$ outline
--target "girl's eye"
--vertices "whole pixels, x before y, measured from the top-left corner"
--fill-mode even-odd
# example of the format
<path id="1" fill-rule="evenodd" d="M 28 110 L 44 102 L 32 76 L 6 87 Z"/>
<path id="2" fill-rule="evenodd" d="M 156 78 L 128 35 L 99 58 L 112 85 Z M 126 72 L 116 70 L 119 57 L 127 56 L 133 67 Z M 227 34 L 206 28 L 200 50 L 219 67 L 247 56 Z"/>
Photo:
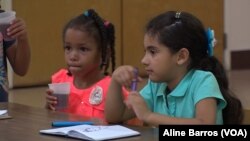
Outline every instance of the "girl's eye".
<path id="1" fill-rule="evenodd" d="M 89 51 L 89 48 L 83 47 L 82 47 L 79 49 L 83 52 Z"/>
<path id="2" fill-rule="evenodd" d="M 64 46 L 64 49 L 68 51 L 72 48 L 69 46 Z"/>
<path id="3" fill-rule="evenodd" d="M 151 55 L 155 55 L 158 51 L 158 49 L 156 47 L 150 46 L 148 48 L 147 46 L 146 53 L 149 53 Z"/>
<path id="4" fill-rule="evenodd" d="M 149 51 L 153 56 L 156 52 L 156 50 L 154 49 L 150 49 Z"/>

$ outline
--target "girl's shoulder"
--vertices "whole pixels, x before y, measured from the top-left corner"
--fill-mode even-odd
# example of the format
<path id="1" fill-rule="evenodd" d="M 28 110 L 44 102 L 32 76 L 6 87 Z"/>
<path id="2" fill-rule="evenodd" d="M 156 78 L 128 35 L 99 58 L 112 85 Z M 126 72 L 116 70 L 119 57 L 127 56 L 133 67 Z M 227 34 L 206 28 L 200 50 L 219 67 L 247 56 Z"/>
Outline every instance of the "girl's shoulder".
<path id="1" fill-rule="evenodd" d="M 219 85 L 216 78 L 215 77 L 212 72 L 200 70 L 195 70 L 193 74 L 190 82 L 189 87 L 190 92 L 194 94 L 197 93 L 196 98 L 200 100 L 203 96 L 203 98 L 208 97 L 215 97 L 221 99 L 223 99 L 219 86 Z M 201 93 L 203 94 L 200 94 Z"/>
<path id="2" fill-rule="evenodd" d="M 200 70 L 194 70 L 190 73 L 192 73 L 192 79 L 198 81 L 198 80 L 202 81 L 207 79 L 211 79 L 216 80 L 216 79 L 212 72 L 208 71 Z"/>
<path id="3" fill-rule="evenodd" d="M 104 77 L 95 84 L 101 85 L 104 86 L 102 85 L 108 86 L 110 84 L 111 80 L 111 76 L 106 76 Z"/>
<path id="4" fill-rule="evenodd" d="M 60 69 L 60 70 L 53 74 L 51 78 L 53 83 L 63 82 L 68 81 L 66 82 L 73 80 L 72 75 L 71 77 L 68 73 L 68 70 L 66 69 Z"/>

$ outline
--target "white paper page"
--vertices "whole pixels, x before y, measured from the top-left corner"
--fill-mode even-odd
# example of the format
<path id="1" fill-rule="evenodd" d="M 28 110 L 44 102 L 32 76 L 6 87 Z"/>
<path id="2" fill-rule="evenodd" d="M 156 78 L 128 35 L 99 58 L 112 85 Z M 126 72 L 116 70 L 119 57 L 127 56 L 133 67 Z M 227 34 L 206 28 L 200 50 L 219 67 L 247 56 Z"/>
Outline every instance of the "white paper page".
<path id="1" fill-rule="evenodd" d="M 95 140 L 103 140 L 119 138 L 123 137 L 127 137 L 141 134 L 138 132 L 127 128 L 119 125 L 114 125 L 112 126 L 91 126 L 88 128 L 80 128 L 74 129 L 78 132 L 84 134 L 90 138 L 94 139 Z"/>
<path id="2" fill-rule="evenodd" d="M 7 110 L 0 110 L 0 115 L 3 115 L 7 113 Z"/>
<path id="3" fill-rule="evenodd" d="M 40 130 L 40 133 L 54 134 L 64 135 L 61 133 L 67 134 L 69 131 L 74 134 L 68 136 L 72 136 L 77 135 L 75 137 L 79 138 L 80 136 L 73 132 L 71 131 L 75 131 L 84 135 L 80 137 L 91 140 L 91 139 L 96 140 L 103 140 L 119 138 L 123 137 L 127 137 L 141 134 L 139 132 L 135 131 L 119 125 L 107 126 L 88 125 L 77 125 L 79 126 L 74 126 L 61 128 L 42 130 Z"/>
<path id="4" fill-rule="evenodd" d="M 67 133 L 71 130 L 73 129 L 69 127 L 64 127 L 66 128 L 60 128 L 50 129 L 44 130 L 40 130 L 40 133 L 53 134 L 58 135 L 56 134 L 61 135 L 67 135 Z"/>

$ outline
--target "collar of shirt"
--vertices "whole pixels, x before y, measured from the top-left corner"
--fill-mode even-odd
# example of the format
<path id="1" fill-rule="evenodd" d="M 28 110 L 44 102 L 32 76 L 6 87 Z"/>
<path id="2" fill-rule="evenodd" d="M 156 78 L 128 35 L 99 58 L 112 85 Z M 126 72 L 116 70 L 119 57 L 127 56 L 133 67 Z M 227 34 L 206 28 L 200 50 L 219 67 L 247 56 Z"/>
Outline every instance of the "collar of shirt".
<path id="1" fill-rule="evenodd" d="M 194 71 L 195 70 L 190 70 L 184 77 L 176 87 L 176 88 L 172 90 L 169 94 L 170 96 L 177 97 L 181 97 L 185 95 L 185 93 L 189 87 L 190 81 L 193 75 Z M 167 89 L 167 84 L 163 84 L 165 85 L 161 85 L 160 88 L 159 93 L 158 91 L 157 96 L 160 96 L 165 95 L 166 87 Z"/>

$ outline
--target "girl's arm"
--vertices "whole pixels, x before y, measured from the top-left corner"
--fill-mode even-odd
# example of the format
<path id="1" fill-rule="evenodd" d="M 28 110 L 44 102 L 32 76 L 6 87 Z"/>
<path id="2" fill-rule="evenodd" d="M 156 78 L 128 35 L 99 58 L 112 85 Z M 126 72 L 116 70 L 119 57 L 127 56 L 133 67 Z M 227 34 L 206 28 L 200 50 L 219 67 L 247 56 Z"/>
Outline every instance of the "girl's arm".
<path id="1" fill-rule="evenodd" d="M 106 99 L 105 110 L 105 116 L 108 122 L 115 123 L 116 123 L 120 122 L 125 121 L 134 117 L 135 117 L 135 115 L 132 110 L 133 109 L 128 109 L 124 103 L 124 99 L 122 90 L 122 86 L 117 83 L 113 80 L 111 80 L 111 83 L 109 87 L 108 94 Z"/>
<path id="2" fill-rule="evenodd" d="M 212 98 L 207 98 L 202 100 L 196 104 L 196 109 L 195 118 L 180 118 L 172 117 L 151 112 L 143 112 L 143 110 L 141 109 L 136 109 L 136 114 L 139 119 L 151 125 L 168 124 L 216 124 L 216 114 L 217 104 L 216 99 Z M 133 104 L 134 109 L 135 108 L 137 107 L 136 104 Z"/>
<path id="3" fill-rule="evenodd" d="M 125 121 L 134 117 L 136 116 L 132 110 L 133 109 L 128 109 L 125 104 L 124 101 L 122 86 L 129 86 L 133 77 L 133 70 L 134 68 L 130 66 L 124 66 L 120 67 L 113 73 L 111 82 L 109 87 L 105 105 L 105 116 L 108 122 L 116 123 L 119 122 Z"/>
<path id="4" fill-rule="evenodd" d="M 7 49 L 7 56 L 12 67 L 15 73 L 21 76 L 24 76 L 27 72 L 29 67 L 30 59 L 30 46 L 28 40 L 28 38 L 24 21 L 21 19 L 15 19 L 12 23 L 10 27 L 9 29 L 8 27 L 8 34 L 13 38 L 17 38 L 17 40 L 15 44 Z"/>

